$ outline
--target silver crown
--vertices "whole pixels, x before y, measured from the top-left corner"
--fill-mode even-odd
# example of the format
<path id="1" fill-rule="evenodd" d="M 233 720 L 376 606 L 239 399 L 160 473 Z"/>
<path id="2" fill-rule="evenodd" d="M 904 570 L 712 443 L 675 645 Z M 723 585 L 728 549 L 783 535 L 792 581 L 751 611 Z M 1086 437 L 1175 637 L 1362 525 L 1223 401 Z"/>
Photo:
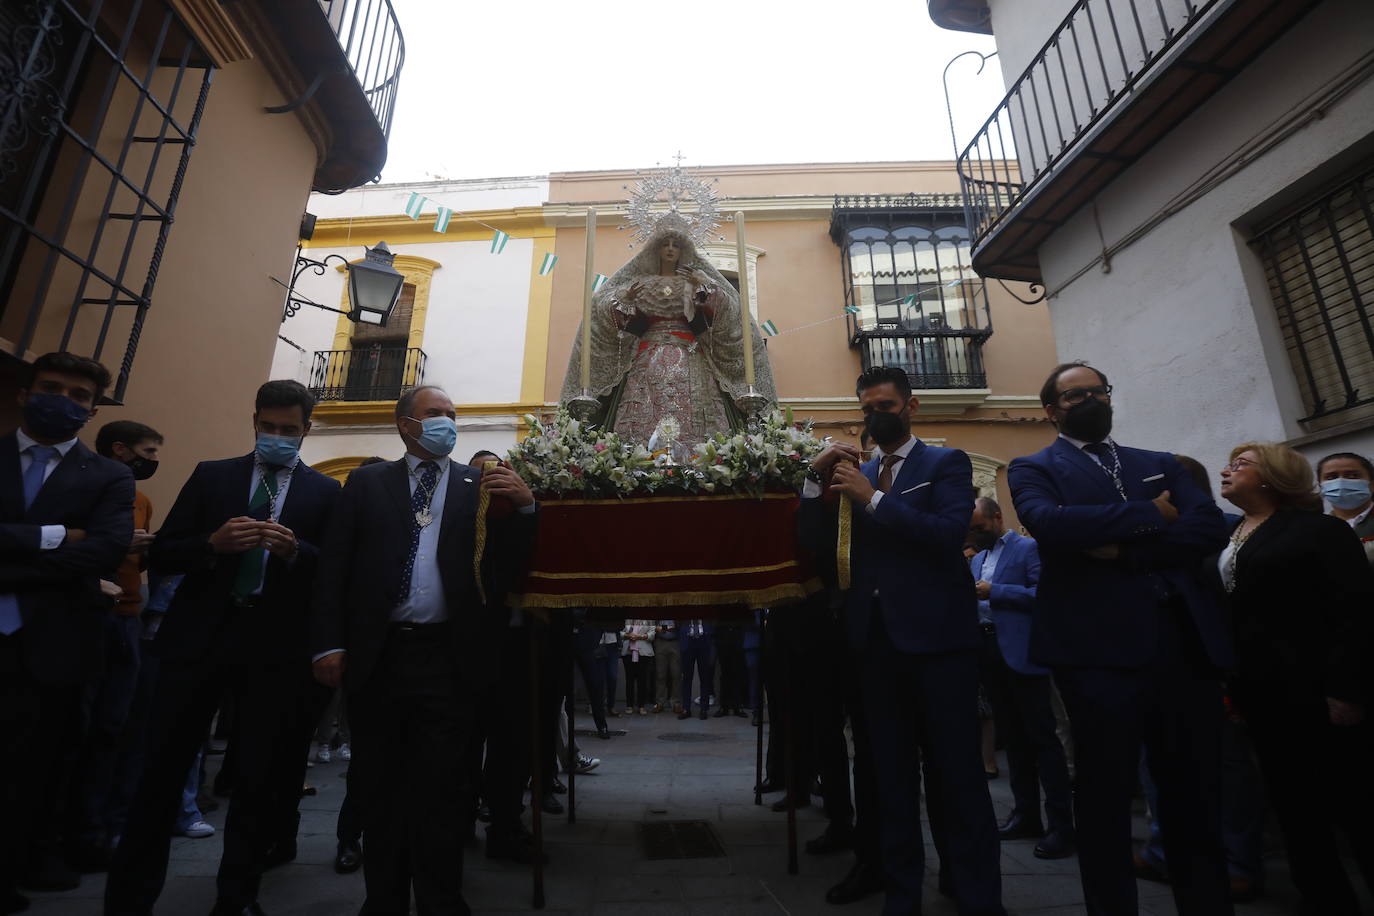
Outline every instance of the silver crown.
<path id="1" fill-rule="evenodd" d="M 677 165 L 653 171 L 641 176 L 628 201 L 626 219 L 631 229 L 634 240 L 642 244 L 659 231 L 667 229 L 678 230 L 697 246 L 709 240 L 722 220 L 716 203 L 718 199 L 712 185 L 682 170 L 680 153 Z"/>

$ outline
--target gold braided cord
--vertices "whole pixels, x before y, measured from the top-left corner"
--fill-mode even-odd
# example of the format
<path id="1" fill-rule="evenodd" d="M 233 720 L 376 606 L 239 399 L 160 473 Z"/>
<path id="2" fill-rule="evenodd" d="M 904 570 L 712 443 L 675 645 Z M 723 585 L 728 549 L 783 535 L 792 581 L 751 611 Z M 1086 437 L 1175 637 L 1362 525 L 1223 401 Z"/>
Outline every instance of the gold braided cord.
<path id="1" fill-rule="evenodd" d="M 545 499 L 541 504 L 546 507 L 577 506 L 620 505 L 626 504 L 639 505 L 665 503 L 689 504 L 710 501 L 729 501 L 792 500 L 798 498 L 796 493 L 770 493 L 755 496 L 748 494 L 742 494 L 640 497 L 597 499 L 567 499 L 559 498 Z"/>
<path id="2" fill-rule="evenodd" d="M 839 500 L 838 532 L 836 554 L 837 582 L 839 590 L 847 590 L 851 584 L 851 567 L 850 563 L 852 532 L 852 503 L 849 497 L 842 493 Z"/>
<path id="3" fill-rule="evenodd" d="M 482 560 L 487 538 L 487 514 L 491 500 L 491 494 L 489 489 L 479 484 L 479 491 L 475 522 L 475 544 L 473 560 L 474 579 L 480 601 L 486 603 L 485 591 L 482 579 Z M 496 466 L 497 462 L 493 460 L 487 460 L 482 467 L 483 474 Z"/>
<path id="4" fill-rule="evenodd" d="M 703 576 L 723 576 L 762 573 L 797 567 L 798 563 L 794 559 L 779 563 L 761 566 L 721 569 L 697 569 L 658 571 L 594 573 L 590 572 L 573 572 L 561 573 L 534 571 L 529 573 L 530 578 L 551 579 L 615 579 L 660 578 Z"/>
<path id="5" fill-rule="evenodd" d="M 813 578 L 802 583 L 788 583 L 763 589 L 745 589 L 729 591 L 650 593 L 582 593 L 563 595 L 546 595 L 536 593 L 510 596 L 510 605 L 534 609 L 545 608 L 616 607 L 684 607 L 718 605 L 743 604 L 753 608 L 770 607 L 782 601 L 799 601 L 820 590 L 821 585 L 818 579 Z"/>

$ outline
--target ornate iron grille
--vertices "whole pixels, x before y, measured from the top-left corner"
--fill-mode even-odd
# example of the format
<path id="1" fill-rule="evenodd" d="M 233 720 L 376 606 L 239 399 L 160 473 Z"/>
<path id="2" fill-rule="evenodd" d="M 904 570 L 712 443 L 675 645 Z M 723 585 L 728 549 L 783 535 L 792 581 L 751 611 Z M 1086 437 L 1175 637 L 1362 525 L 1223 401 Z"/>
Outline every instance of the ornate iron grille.
<path id="1" fill-rule="evenodd" d="M 123 341 L 110 400 L 123 401 L 211 81 L 214 66 L 162 0 L 32 0 L 4 5 L 0 25 L 0 191 L 0 331 L 4 352 L 21 359 L 31 350 L 70 350 L 104 361 L 114 340 Z"/>
<path id="2" fill-rule="evenodd" d="M 315 397 L 322 401 L 377 401 L 396 400 L 401 393 L 422 384 L 426 357 L 422 349 L 371 345 L 348 350 L 316 351 L 311 375 L 310 388 Z"/>
<path id="3" fill-rule="evenodd" d="M 1366 405 L 1374 405 L 1374 327 L 1371 320 L 1374 293 L 1374 166 L 1372 162 L 1360 176 L 1263 228 L 1251 243 L 1263 258 L 1268 284 L 1307 414 L 1301 421 L 1314 421 L 1359 407 L 1362 415 L 1374 414 Z M 1345 413 L 1332 422 L 1357 418 Z"/>

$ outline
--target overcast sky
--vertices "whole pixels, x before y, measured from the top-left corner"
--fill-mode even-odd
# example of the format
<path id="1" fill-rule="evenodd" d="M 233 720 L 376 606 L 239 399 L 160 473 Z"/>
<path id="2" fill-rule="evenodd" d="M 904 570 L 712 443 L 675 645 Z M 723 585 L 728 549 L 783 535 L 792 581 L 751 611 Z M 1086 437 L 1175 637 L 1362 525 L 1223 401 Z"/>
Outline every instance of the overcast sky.
<path id="1" fill-rule="evenodd" d="M 629 0 L 495 0 L 393 0 L 408 47 L 383 182 L 508 176 L 667 164 L 680 149 L 685 165 L 949 159 L 953 153 L 940 74 L 960 51 L 994 51 L 991 37 L 938 29 L 927 16 L 925 0 L 850 0 L 840 3 L 769 0 L 696 0 L 692 4 Z M 978 58 L 969 55 L 950 68 L 949 81 L 959 142 L 966 143 L 1005 92 L 995 57 L 977 76 Z"/>

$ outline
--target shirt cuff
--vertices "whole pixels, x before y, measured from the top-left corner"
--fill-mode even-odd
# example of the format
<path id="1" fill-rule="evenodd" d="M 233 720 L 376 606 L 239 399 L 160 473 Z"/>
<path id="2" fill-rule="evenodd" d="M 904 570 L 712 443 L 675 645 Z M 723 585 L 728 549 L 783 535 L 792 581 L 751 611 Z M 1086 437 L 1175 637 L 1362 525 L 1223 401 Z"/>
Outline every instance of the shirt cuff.
<path id="1" fill-rule="evenodd" d="M 42 525 L 40 531 L 40 550 L 51 550 L 60 547 L 66 538 L 67 530 L 65 526 L 59 525 Z"/>
<path id="2" fill-rule="evenodd" d="M 885 494 L 881 491 L 875 490 L 866 508 L 870 512 L 876 511 L 881 500 Z"/>
<path id="3" fill-rule="evenodd" d="M 531 504 L 517 508 L 517 512 L 521 514 L 532 514 L 536 512 L 537 508 L 537 503 L 531 503 Z"/>
<path id="4" fill-rule="evenodd" d="M 345 650 L 341 648 L 337 648 L 318 653 L 312 656 L 312 664 L 323 658 L 333 654 L 345 652 Z"/>
<path id="5" fill-rule="evenodd" d="M 823 493 L 823 489 L 821 485 L 810 479 L 806 479 L 803 484 L 801 495 L 803 499 L 810 499 L 820 497 Z"/>

